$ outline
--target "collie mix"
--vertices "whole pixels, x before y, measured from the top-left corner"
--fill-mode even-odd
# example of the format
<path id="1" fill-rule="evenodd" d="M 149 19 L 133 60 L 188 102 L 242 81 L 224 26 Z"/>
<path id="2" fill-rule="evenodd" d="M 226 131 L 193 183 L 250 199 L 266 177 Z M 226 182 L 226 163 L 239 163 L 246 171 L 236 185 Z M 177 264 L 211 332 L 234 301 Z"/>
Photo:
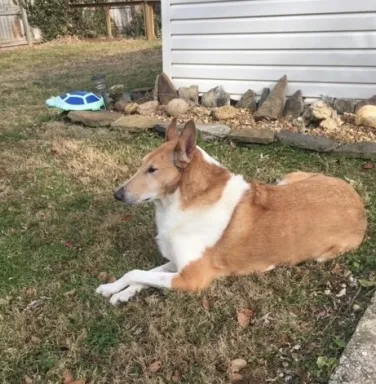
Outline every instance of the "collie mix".
<path id="1" fill-rule="evenodd" d="M 364 206 L 361 199 L 354 189 L 345 181 L 320 174 L 298 172 L 290 173 L 277 185 L 264 185 L 245 181 L 243 176 L 233 174 L 196 145 L 196 129 L 193 121 L 188 122 L 179 136 L 175 119 L 167 129 L 165 142 L 143 159 L 143 164 L 134 176 L 116 191 L 115 198 L 126 204 L 155 203 L 157 233 L 156 240 L 163 257 L 170 261 L 163 265 L 148 271 L 132 270 L 113 283 L 100 285 L 96 292 L 106 297 L 111 296 L 110 302 L 115 305 L 127 301 L 138 292 L 147 287 L 166 288 L 184 291 L 199 291 L 208 286 L 212 280 L 220 276 L 239 275 L 269 271 L 281 264 L 295 264 L 312 259 L 322 262 L 359 247 L 363 240 L 367 226 Z"/>

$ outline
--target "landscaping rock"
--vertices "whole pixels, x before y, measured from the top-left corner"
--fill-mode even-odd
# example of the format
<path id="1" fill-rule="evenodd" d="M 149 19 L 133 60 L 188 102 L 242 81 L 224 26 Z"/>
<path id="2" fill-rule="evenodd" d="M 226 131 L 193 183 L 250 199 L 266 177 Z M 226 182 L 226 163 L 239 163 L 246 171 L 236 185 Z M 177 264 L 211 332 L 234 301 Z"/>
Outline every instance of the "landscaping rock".
<path id="1" fill-rule="evenodd" d="M 153 90 L 153 100 L 158 101 L 158 89 L 159 75 L 156 76 L 154 87 Z"/>
<path id="2" fill-rule="evenodd" d="M 334 110 L 325 103 L 322 101 L 318 101 L 311 105 L 312 115 L 318 120 L 324 120 L 329 118 L 334 117 L 333 114 Z"/>
<path id="3" fill-rule="evenodd" d="M 268 97 L 269 97 L 270 93 L 270 88 L 263 88 L 263 90 L 261 94 L 260 99 L 258 103 L 258 108 L 260 108 Z"/>
<path id="4" fill-rule="evenodd" d="M 93 127 L 106 127 L 110 126 L 113 122 L 122 117 L 122 113 L 107 111 L 99 111 L 95 112 L 91 111 L 70 111 L 67 116 L 71 121 L 76 123 L 80 123 L 86 126 Z"/>
<path id="5" fill-rule="evenodd" d="M 204 136 L 206 139 L 211 138 L 224 138 L 228 136 L 231 131 L 231 128 L 226 125 L 222 124 L 197 124 L 196 126 L 197 130 L 201 132 L 202 136 Z"/>
<path id="6" fill-rule="evenodd" d="M 297 118 L 301 116 L 304 110 L 304 102 L 301 90 L 297 90 L 291 97 L 287 99 L 285 106 L 284 112 L 284 116 L 287 118 L 291 118 L 292 119 Z"/>
<path id="7" fill-rule="evenodd" d="M 182 87 L 178 89 L 178 93 L 180 98 L 187 102 L 190 106 L 194 106 L 198 105 L 199 97 L 199 89 L 197 85 L 192 85 L 194 86 L 186 87 Z"/>
<path id="8" fill-rule="evenodd" d="M 115 110 L 121 113 L 123 113 L 127 105 L 131 103 L 128 101 L 120 100 L 115 103 L 114 108 Z"/>
<path id="9" fill-rule="evenodd" d="M 275 141 L 275 131 L 270 129 L 264 128 L 262 129 L 250 129 L 244 130 L 232 131 L 229 137 L 232 141 L 239 143 L 246 144 L 250 144 L 254 143 L 261 144 L 269 144 Z"/>
<path id="10" fill-rule="evenodd" d="M 248 109 L 252 112 L 255 112 L 257 108 L 256 95 L 256 94 L 253 90 L 249 89 L 243 95 L 240 100 L 235 106 L 237 108 L 241 108 Z"/>
<path id="11" fill-rule="evenodd" d="M 145 94 L 141 92 L 132 91 L 130 95 L 131 95 L 131 99 L 134 103 L 135 102 L 139 101 L 145 98 Z"/>
<path id="12" fill-rule="evenodd" d="M 116 102 L 121 99 L 122 96 L 125 88 L 123 84 L 118 84 L 111 86 L 109 90 L 109 95 L 114 102 Z"/>
<path id="13" fill-rule="evenodd" d="M 287 77 L 286 75 L 281 78 L 277 84 L 271 92 L 269 96 L 259 109 L 258 109 L 254 115 L 255 120 L 257 121 L 262 119 L 275 120 L 279 119 L 283 114 L 285 103 L 285 96 L 287 85 Z"/>
<path id="14" fill-rule="evenodd" d="M 360 142 L 358 143 L 346 144 L 342 145 L 335 149 L 332 153 L 338 155 L 349 157 L 367 159 L 376 159 L 376 142 Z"/>
<path id="15" fill-rule="evenodd" d="M 299 131 L 303 131 L 306 127 L 305 121 L 303 117 L 299 117 L 297 118 L 292 120 L 292 123 Z"/>
<path id="16" fill-rule="evenodd" d="M 322 121 L 321 120 L 320 126 L 325 129 L 329 131 L 332 131 L 343 125 L 343 121 L 341 119 L 337 118 L 338 119 L 329 118 Z"/>
<path id="17" fill-rule="evenodd" d="M 333 109 L 336 110 L 339 114 L 350 113 L 354 113 L 355 111 L 355 107 L 358 101 L 354 99 L 336 99 L 333 104 Z"/>
<path id="18" fill-rule="evenodd" d="M 312 111 L 311 105 L 305 105 L 303 114 L 301 116 L 307 126 L 314 120 L 314 117 Z"/>
<path id="19" fill-rule="evenodd" d="M 239 111 L 235 107 L 228 105 L 217 108 L 212 113 L 213 118 L 217 120 L 224 120 L 231 119 L 236 117 Z"/>
<path id="20" fill-rule="evenodd" d="M 201 134 L 207 138 L 224 138 L 228 136 L 231 131 L 231 128 L 223 124 L 196 124 L 197 130 L 201 132 Z M 167 128 L 170 124 L 170 122 L 162 122 L 158 121 L 158 123 L 154 126 L 154 130 L 159 133 L 164 134 Z M 178 130 L 182 130 L 184 128 L 184 124 L 178 124 L 177 127 Z"/>
<path id="21" fill-rule="evenodd" d="M 370 98 L 366 100 L 362 100 L 357 103 L 355 107 L 355 113 L 364 106 L 367 105 L 376 105 L 376 95 L 375 95 Z"/>
<path id="22" fill-rule="evenodd" d="M 286 131 L 280 131 L 277 135 L 278 140 L 282 143 L 298 148 L 320 152 L 328 152 L 333 150 L 338 147 L 338 144 L 324 137 L 321 137 L 308 135 Z"/>
<path id="23" fill-rule="evenodd" d="M 327 106 L 332 107 L 334 103 L 335 99 L 332 97 L 326 95 L 322 95 L 320 99 L 320 100 L 324 102 Z"/>
<path id="24" fill-rule="evenodd" d="M 184 114 L 189 110 L 189 106 L 187 102 L 181 99 L 174 99 L 170 101 L 166 107 L 166 112 L 169 116 L 176 117 L 177 117 Z"/>
<path id="25" fill-rule="evenodd" d="M 111 128 L 119 129 L 134 133 L 145 131 L 153 128 L 159 121 L 158 119 L 150 117 L 137 115 L 132 115 L 128 116 L 122 116 L 111 124 Z"/>
<path id="26" fill-rule="evenodd" d="M 172 100 L 178 98 L 178 93 L 175 87 L 169 78 L 165 73 L 163 73 L 159 75 L 158 80 L 158 97 L 159 101 L 162 105 L 166 105 Z"/>
<path id="27" fill-rule="evenodd" d="M 368 126 L 374 128 L 376 128 L 376 106 L 372 105 L 366 105 L 359 109 L 356 114 L 356 119 L 355 121 L 356 125 L 363 125 Z"/>
<path id="28" fill-rule="evenodd" d="M 218 86 L 210 90 L 202 95 L 202 105 L 208 108 L 219 107 L 227 105 L 230 105 L 230 95 L 226 93 L 222 86 Z"/>
<path id="29" fill-rule="evenodd" d="M 154 101 L 149 101 L 142 104 L 138 105 L 138 113 L 141 115 L 149 115 L 156 112 L 156 108 L 157 109 L 159 104 L 158 101 L 156 101 L 152 100 Z"/>
<path id="30" fill-rule="evenodd" d="M 131 93 L 129 92 L 123 92 L 123 93 L 119 101 L 124 101 L 131 102 L 132 100 Z"/>
<path id="31" fill-rule="evenodd" d="M 125 107 L 123 113 L 127 115 L 129 115 L 137 113 L 139 105 L 136 103 L 128 103 Z"/>

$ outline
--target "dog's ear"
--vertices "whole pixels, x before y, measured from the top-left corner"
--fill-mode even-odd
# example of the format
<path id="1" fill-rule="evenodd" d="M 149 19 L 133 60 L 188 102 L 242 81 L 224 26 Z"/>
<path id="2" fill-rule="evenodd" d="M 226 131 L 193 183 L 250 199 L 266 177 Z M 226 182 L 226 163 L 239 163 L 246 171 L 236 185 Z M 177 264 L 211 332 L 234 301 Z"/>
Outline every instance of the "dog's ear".
<path id="1" fill-rule="evenodd" d="M 168 127 L 166 131 L 165 139 L 166 143 L 168 141 L 174 140 L 178 136 L 177 125 L 177 120 L 178 119 L 174 118 Z"/>
<path id="2" fill-rule="evenodd" d="M 175 150 L 175 163 L 177 167 L 181 168 L 185 168 L 191 161 L 193 156 L 193 152 L 196 146 L 196 141 L 197 137 L 195 124 L 193 120 L 189 120 L 186 124 L 179 138 L 178 143 Z"/>

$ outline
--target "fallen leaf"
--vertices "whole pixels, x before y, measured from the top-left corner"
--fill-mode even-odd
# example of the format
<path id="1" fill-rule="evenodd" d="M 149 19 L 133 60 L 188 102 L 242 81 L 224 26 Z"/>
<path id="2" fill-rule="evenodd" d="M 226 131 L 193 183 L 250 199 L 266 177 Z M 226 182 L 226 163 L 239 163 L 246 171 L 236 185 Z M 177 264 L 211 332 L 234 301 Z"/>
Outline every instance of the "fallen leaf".
<path id="1" fill-rule="evenodd" d="M 176 370 L 172 376 L 171 379 L 172 382 L 177 383 L 181 381 L 182 380 L 182 376 L 179 371 Z"/>
<path id="2" fill-rule="evenodd" d="M 71 384 L 86 384 L 86 380 L 76 380 L 70 383 Z"/>
<path id="3" fill-rule="evenodd" d="M 370 170 L 374 168 L 374 165 L 371 163 L 366 163 L 362 164 L 362 169 L 365 170 Z"/>
<path id="4" fill-rule="evenodd" d="M 63 374 L 63 384 L 71 384 L 74 380 L 74 379 L 70 371 L 69 370 L 65 370 Z"/>
<path id="5" fill-rule="evenodd" d="M 205 296 L 202 300 L 202 304 L 201 302 L 203 308 L 207 311 L 211 310 L 210 309 L 210 304 L 207 298 Z"/>
<path id="6" fill-rule="evenodd" d="M 250 320 L 253 314 L 253 311 L 249 309 L 242 308 L 237 310 L 237 320 L 239 325 L 244 328 L 248 326 L 250 322 Z"/>
<path id="7" fill-rule="evenodd" d="M 360 279 L 358 281 L 361 286 L 365 288 L 368 288 L 376 286 L 376 279 L 375 281 Z"/>
<path id="8" fill-rule="evenodd" d="M 100 272 L 98 276 L 99 280 L 101 280 L 103 282 L 107 282 L 108 276 L 107 272 Z"/>
<path id="9" fill-rule="evenodd" d="M 237 373 L 232 373 L 231 375 L 230 373 L 230 378 L 231 382 L 238 382 L 238 381 L 243 379 L 243 376 L 241 374 Z"/>
<path id="10" fill-rule="evenodd" d="M 25 292 L 28 297 L 34 297 L 36 294 L 36 289 L 32 287 L 30 287 L 26 289 L 26 292 Z"/>
<path id="11" fill-rule="evenodd" d="M 108 284 L 109 283 L 112 283 L 116 281 L 117 280 L 115 276 L 111 275 L 109 275 L 107 279 Z"/>
<path id="12" fill-rule="evenodd" d="M 64 246 L 67 248 L 72 248 L 72 243 L 69 241 L 65 241 Z"/>
<path id="13" fill-rule="evenodd" d="M 231 365 L 230 367 L 232 372 L 234 373 L 239 372 L 239 371 L 247 366 L 247 362 L 243 359 L 237 358 L 239 359 L 233 359 L 235 360 L 231 361 Z"/>
<path id="14" fill-rule="evenodd" d="M 149 365 L 148 370 L 149 372 L 154 373 L 158 372 L 162 367 L 163 365 L 162 361 L 158 360 L 154 362 Z"/>
<path id="15" fill-rule="evenodd" d="M 76 290 L 75 288 L 71 290 L 64 293 L 64 296 L 71 296 L 75 294 Z"/>
<path id="16" fill-rule="evenodd" d="M 30 339 L 33 344 L 37 344 L 37 345 L 41 343 L 41 339 L 38 337 L 33 335 Z"/>
<path id="17" fill-rule="evenodd" d="M 27 310 L 32 310 L 37 308 L 43 305 L 43 300 L 41 299 L 37 299 L 39 300 L 34 300 L 28 304 L 26 308 L 24 309 Z"/>
<path id="18" fill-rule="evenodd" d="M 22 381 L 23 384 L 33 384 L 33 380 L 29 377 L 30 376 L 24 375 Z"/>
<path id="19" fill-rule="evenodd" d="M 337 262 L 333 268 L 332 268 L 331 272 L 334 274 L 339 274 L 341 271 L 341 267 Z"/>

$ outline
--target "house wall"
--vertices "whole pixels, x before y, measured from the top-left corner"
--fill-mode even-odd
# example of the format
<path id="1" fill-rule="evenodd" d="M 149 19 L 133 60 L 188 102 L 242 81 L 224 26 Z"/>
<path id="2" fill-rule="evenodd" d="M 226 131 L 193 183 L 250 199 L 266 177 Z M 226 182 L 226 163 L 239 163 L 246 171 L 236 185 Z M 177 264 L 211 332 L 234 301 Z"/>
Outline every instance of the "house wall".
<path id="1" fill-rule="evenodd" d="M 177 87 L 198 84 L 201 93 L 221 84 L 237 100 L 249 87 L 260 94 L 263 88 L 272 86 L 281 77 L 286 74 L 289 80 L 288 95 L 301 88 L 305 97 L 316 98 L 325 95 L 346 98 L 368 98 L 376 93 L 376 0 L 240 0 L 236 1 L 216 0 L 162 0 L 163 46 L 163 69 Z"/>

